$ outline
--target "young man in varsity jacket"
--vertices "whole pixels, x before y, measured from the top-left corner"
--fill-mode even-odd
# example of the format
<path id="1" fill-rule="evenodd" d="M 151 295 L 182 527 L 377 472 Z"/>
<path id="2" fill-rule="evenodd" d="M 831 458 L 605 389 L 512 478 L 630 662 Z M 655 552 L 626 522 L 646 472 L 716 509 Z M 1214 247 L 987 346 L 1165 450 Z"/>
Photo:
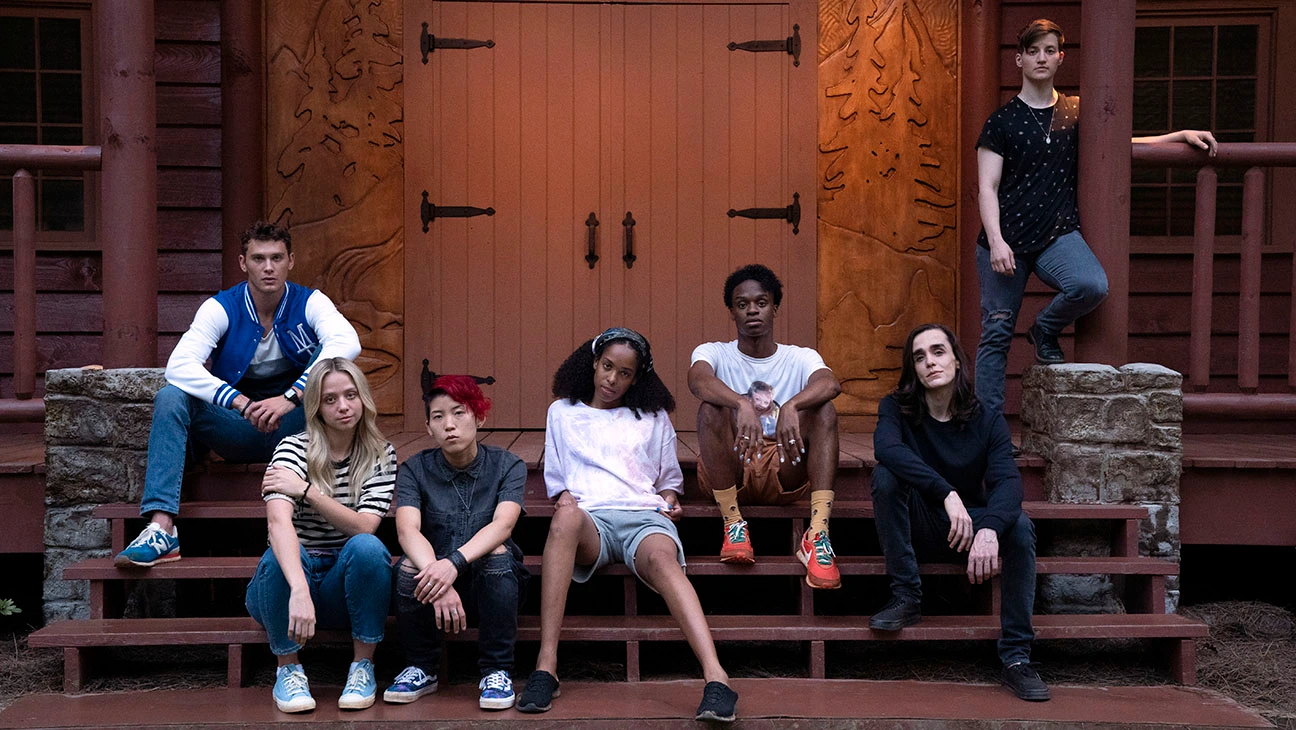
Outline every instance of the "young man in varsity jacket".
<path id="1" fill-rule="evenodd" d="M 281 438 L 302 431 L 305 423 L 300 400 L 310 367 L 318 360 L 339 357 L 354 359 L 362 350 L 355 330 L 324 293 L 286 281 L 294 263 L 289 231 L 277 225 L 259 221 L 243 233 L 240 265 L 248 280 L 205 300 L 171 355 L 166 368 L 167 385 L 155 396 L 141 513 L 150 523 L 116 559 L 116 565 L 147 567 L 182 557 L 173 520 L 178 513 L 186 456 L 211 450 L 230 462 L 250 463 L 268 461 Z"/>

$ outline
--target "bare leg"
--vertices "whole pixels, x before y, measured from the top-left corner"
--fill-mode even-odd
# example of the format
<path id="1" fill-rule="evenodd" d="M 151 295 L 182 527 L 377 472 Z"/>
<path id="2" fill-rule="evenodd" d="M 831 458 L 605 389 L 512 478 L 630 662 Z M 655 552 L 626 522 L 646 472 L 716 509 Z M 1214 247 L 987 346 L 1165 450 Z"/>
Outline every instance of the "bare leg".
<path id="1" fill-rule="evenodd" d="M 798 464 L 786 462 L 780 466 L 779 479 L 785 489 L 794 489 L 809 480 L 811 491 L 834 490 L 839 451 L 839 440 L 835 407 L 831 401 L 812 409 L 799 412 L 800 429 L 807 451 L 806 458 Z"/>
<path id="2" fill-rule="evenodd" d="M 664 534 L 654 534 L 645 538 L 639 545 L 634 557 L 636 572 L 655 590 L 663 596 L 672 615 L 678 622 L 689 644 L 702 666 L 704 680 L 728 684 L 730 678 L 720 665 L 709 627 L 694 588 L 677 562 L 677 550 L 674 541 Z"/>
<path id="3" fill-rule="evenodd" d="M 547 672 L 556 677 L 558 644 L 569 586 L 571 582 L 575 563 L 579 561 L 583 565 L 591 565 L 598 559 L 600 543 L 598 531 L 592 519 L 577 506 L 558 506 L 552 518 L 543 554 L 544 569 L 542 575 L 541 602 L 541 639 L 536 668 Z"/>
<path id="4" fill-rule="evenodd" d="M 160 511 L 154 511 L 149 517 L 150 521 L 157 524 L 166 532 L 170 534 L 174 525 L 174 516 L 168 513 Z"/>
<path id="5" fill-rule="evenodd" d="M 353 661 L 358 661 L 365 659 L 372 661 L 377 644 L 361 642 L 353 639 Z"/>
<path id="6" fill-rule="evenodd" d="M 735 437 L 734 415 L 731 410 L 702 401 L 699 408 L 697 421 L 698 431 L 699 457 L 704 463 L 711 489 L 724 489 L 734 486 L 739 486 L 742 473 L 738 455 L 733 449 Z"/>
<path id="7" fill-rule="evenodd" d="M 290 654 L 280 655 L 277 656 L 277 666 L 281 667 L 292 664 L 300 664 L 300 663 L 297 651 Z"/>

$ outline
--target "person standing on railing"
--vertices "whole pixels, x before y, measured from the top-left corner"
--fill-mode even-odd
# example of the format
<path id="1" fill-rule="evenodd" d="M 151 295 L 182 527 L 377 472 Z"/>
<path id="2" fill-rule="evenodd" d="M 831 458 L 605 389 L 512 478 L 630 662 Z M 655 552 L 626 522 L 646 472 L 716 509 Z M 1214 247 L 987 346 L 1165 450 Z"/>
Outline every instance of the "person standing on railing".
<path id="1" fill-rule="evenodd" d="M 155 395 L 141 510 L 149 525 L 114 561 L 120 567 L 146 567 L 182 558 L 174 518 L 179 513 L 182 479 L 187 456 L 204 454 L 210 449 L 230 462 L 255 463 L 268 461 L 280 439 L 304 429 L 301 396 L 310 370 L 316 361 L 340 356 L 352 361 L 362 350 L 355 330 L 324 293 L 286 280 L 294 265 L 290 232 L 277 225 L 260 221 L 244 231 L 239 262 L 248 279 L 204 301 L 170 356 L 166 370 L 167 385 Z"/>
<path id="2" fill-rule="evenodd" d="M 989 116 L 977 141 L 979 208 L 983 228 L 979 236 L 976 263 L 981 295 L 982 329 L 976 356 L 976 393 L 983 406 L 996 412 L 1003 409 L 1007 359 L 1027 280 L 1032 271 L 1047 285 L 1059 292 L 1037 316 L 1026 335 L 1040 364 L 1054 364 L 1066 361 L 1057 336 L 1071 323 L 1098 307 L 1107 295 L 1107 275 L 1081 235 L 1077 199 L 1080 99 L 1057 93 L 1053 80 L 1065 56 L 1063 30 L 1051 20 L 1037 19 L 1019 32 L 1016 62 L 1022 73 L 1021 92 Z M 1215 154 L 1216 141 L 1209 131 L 1183 130 L 1158 136 L 1133 138 L 1133 143 L 1184 142 Z"/>

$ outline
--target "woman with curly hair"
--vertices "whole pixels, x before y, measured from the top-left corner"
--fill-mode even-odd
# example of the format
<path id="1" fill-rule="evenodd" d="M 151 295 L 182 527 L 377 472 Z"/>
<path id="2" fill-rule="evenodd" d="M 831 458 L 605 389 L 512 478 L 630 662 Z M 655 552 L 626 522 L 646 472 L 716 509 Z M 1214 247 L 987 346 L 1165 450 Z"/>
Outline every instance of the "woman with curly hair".
<path id="1" fill-rule="evenodd" d="M 557 370 L 546 424 L 545 475 L 547 493 L 556 504 L 543 555 L 541 642 L 536 667 L 516 705 L 521 712 L 545 712 L 558 694 L 557 651 L 570 581 L 585 582 L 601 567 L 620 561 L 663 598 L 702 666 L 706 683 L 696 719 L 731 723 L 736 717 L 737 694 L 728 686 L 728 677 L 719 662 L 709 628 L 693 587 L 684 574 L 684 554 L 674 522 L 681 517 L 682 474 L 676 454 L 676 437 L 668 415 L 676 403 L 655 371 L 647 339 L 633 330 L 617 327 L 580 346 Z"/>
<path id="2" fill-rule="evenodd" d="M 262 482 L 270 543 L 246 592 L 246 606 L 251 616 L 266 629 L 270 647 L 279 664 L 272 696 L 282 712 L 303 712 L 316 707 L 297 651 L 321 628 L 351 628 L 354 656 L 338 705 L 343 709 L 363 709 L 373 704 L 376 694 L 373 659 L 375 647 L 383 637 L 392 585 L 390 553 L 373 533 L 392 504 L 397 454 L 376 426 L 376 408 L 365 375 L 347 358 L 321 360 L 312 370 L 304 391 L 306 431 L 284 438 L 277 447 Z"/>

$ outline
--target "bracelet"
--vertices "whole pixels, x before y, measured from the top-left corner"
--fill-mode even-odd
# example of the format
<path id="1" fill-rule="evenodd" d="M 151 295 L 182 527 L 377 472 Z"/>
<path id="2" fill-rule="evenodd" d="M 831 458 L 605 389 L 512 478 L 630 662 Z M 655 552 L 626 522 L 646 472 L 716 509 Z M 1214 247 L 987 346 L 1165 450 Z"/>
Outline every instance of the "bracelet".
<path id="1" fill-rule="evenodd" d="M 245 418 L 246 411 L 253 402 L 249 399 L 240 410 L 240 417 Z"/>
<path id="2" fill-rule="evenodd" d="M 299 500 L 298 499 L 299 503 L 305 503 L 307 495 L 311 486 L 312 485 L 308 482 L 306 487 L 303 492 Z"/>
<path id="3" fill-rule="evenodd" d="M 468 565 L 466 559 L 460 551 L 456 549 L 447 558 L 454 566 L 459 574 L 462 574 Z"/>

